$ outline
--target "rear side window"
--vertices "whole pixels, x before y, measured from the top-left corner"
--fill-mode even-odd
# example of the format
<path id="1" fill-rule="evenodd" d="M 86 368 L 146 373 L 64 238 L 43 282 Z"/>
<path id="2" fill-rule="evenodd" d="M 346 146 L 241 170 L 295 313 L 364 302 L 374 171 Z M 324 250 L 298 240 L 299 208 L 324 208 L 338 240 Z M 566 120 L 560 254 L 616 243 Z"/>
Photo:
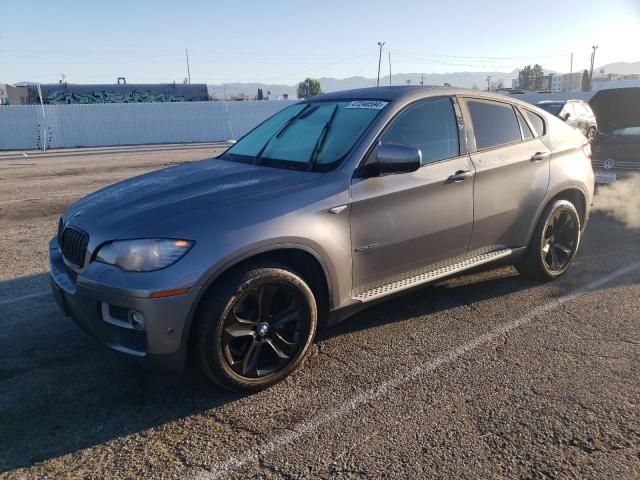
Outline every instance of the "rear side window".
<path id="1" fill-rule="evenodd" d="M 528 139 L 533 138 L 533 134 L 530 128 L 525 120 L 519 110 L 516 109 L 515 112 L 522 131 L 522 132 L 523 139 Z"/>
<path id="2" fill-rule="evenodd" d="M 545 129 L 545 125 L 544 121 L 541 116 L 537 114 L 527 110 L 525 110 L 525 115 L 526 113 L 527 118 L 532 126 L 534 131 L 534 136 L 538 137 L 543 135 L 546 133 Z"/>
<path id="3" fill-rule="evenodd" d="M 469 101 L 468 106 L 471 116 L 476 141 L 476 145 L 479 150 L 514 142 L 521 140 L 520 128 L 513 109 L 511 105 L 494 102 L 478 101 Z"/>
<path id="4" fill-rule="evenodd" d="M 450 98 L 439 98 L 433 100 L 429 100 L 414 106 L 410 107 L 396 118 L 381 138 L 381 144 L 392 144 L 416 147 L 421 150 L 423 164 L 434 162 L 445 159 L 459 156 L 459 142 L 457 122 L 454 113 L 452 102 Z"/>

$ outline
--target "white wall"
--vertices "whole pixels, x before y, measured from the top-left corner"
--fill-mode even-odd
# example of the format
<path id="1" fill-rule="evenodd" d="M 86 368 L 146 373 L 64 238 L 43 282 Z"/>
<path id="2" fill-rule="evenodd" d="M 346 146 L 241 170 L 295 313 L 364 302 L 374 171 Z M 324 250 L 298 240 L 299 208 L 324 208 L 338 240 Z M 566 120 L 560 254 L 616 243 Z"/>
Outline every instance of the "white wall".
<path id="1" fill-rule="evenodd" d="M 511 94 L 510 96 L 524 101 L 530 103 L 535 104 L 538 102 L 545 100 L 558 100 L 579 99 L 588 102 L 596 92 L 592 91 L 593 92 L 567 92 L 545 93 L 537 93 Z"/>
<path id="2" fill-rule="evenodd" d="M 240 137 L 270 116 L 296 101 L 247 101 L 243 102 L 196 102 L 81 105 L 9 106 L 0 106 L 0 150 L 126 145 L 164 143 L 187 143 L 217 141 Z"/>

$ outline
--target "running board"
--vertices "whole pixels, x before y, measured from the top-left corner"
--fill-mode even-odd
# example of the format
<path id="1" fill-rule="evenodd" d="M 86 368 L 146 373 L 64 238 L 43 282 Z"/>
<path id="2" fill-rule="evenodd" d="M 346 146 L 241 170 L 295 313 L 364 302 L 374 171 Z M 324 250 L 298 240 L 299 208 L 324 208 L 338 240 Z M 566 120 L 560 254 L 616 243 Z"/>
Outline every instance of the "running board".
<path id="1" fill-rule="evenodd" d="M 510 255 L 514 252 L 507 248 L 481 254 L 441 267 L 431 270 L 419 273 L 410 277 L 399 280 L 370 289 L 356 295 L 354 299 L 362 302 L 366 302 L 394 293 L 436 280 L 453 275 L 458 273 L 496 260 Z"/>

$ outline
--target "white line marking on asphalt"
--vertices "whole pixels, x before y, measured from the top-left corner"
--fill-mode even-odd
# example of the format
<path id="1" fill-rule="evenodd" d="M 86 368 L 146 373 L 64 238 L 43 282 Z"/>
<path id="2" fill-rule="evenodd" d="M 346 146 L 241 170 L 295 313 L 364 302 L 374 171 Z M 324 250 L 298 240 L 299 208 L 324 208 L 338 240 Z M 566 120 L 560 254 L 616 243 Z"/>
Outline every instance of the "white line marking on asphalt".
<path id="1" fill-rule="evenodd" d="M 20 301 L 38 298 L 43 297 L 47 295 L 51 295 L 51 291 L 45 291 L 43 292 L 35 293 L 14 298 L 4 300 L 0 300 L 0 306 L 8 305 L 14 303 L 20 302 Z"/>
<path id="2" fill-rule="evenodd" d="M 316 430 L 324 424 L 342 417 L 358 407 L 372 402 L 384 396 L 387 392 L 435 370 L 442 365 L 448 364 L 466 354 L 495 340 L 506 333 L 526 325 L 536 317 L 548 311 L 631 272 L 640 268 L 640 262 L 637 262 L 594 281 L 566 295 L 548 302 L 532 310 L 521 318 L 508 322 L 445 353 L 428 362 L 418 365 L 408 372 L 398 376 L 364 392 L 346 401 L 336 409 L 316 415 L 310 419 L 290 427 L 288 431 L 261 445 L 227 461 L 219 465 L 210 472 L 203 473 L 196 477 L 199 480 L 207 480 L 220 478 L 232 471 L 258 461 L 261 455 L 267 455 L 307 434 Z"/>

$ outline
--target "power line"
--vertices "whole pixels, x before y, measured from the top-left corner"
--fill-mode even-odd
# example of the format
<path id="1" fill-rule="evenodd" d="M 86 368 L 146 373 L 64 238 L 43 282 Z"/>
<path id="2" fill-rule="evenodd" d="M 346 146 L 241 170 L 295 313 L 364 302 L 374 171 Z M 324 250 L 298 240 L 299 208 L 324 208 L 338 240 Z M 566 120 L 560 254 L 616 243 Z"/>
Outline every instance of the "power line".
<path id="1" fill-rule="evenodd" d="M 413 54 L 421 56 L 428 56 L 450 58 L 475 59 L 485 60 L 489 60 L 493 59 L 498 60 L 511 60 L 533 58 L 543 58 L 566 57 L 566 53 L 561 54 L 545 55 L 538 55 L 520 56 L 506 57 L 484 56 L 466 56 L 454 55 L 431 53 L 410 51 L 398 50 L 394 50 L 394 52 Z"/>

